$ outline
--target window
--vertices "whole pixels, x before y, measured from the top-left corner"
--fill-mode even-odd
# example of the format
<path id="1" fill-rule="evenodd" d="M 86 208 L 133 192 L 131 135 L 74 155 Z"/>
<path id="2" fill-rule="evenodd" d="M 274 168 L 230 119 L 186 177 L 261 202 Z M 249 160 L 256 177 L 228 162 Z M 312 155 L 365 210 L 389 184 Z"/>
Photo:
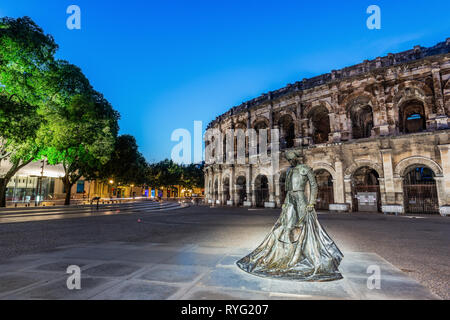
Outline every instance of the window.
<path id="1" fill-rule="evenodd" d="M 77 193 L 79 194 L 84 193 L 85 187 L 85 181 L 78 181 L 77 184 Z"/>

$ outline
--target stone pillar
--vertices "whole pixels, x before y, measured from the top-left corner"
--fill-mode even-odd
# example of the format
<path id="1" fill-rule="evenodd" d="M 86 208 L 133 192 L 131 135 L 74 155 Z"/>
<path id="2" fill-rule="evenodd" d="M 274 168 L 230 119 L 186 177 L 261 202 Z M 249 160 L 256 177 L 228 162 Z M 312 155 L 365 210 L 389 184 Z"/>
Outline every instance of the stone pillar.
<path id="1" fill-rule="evenodd" d="M 234 164 L 231 169 L 231 174 L 229 183 L 230 193 L 230 199 L 232 203 L 232 205 L 236 205 L 237 203 L 236 189 L 235 180 L 235 169 Z"/>
<path id="2" fill-rule="evenodd" d="M 442 85 L 440 71 L 439 65 L 437 64 L 438 65 L 433 65 L 432 74 L 434 90 L 435 97 L 435 101 L 438 115 L 445 115 L 443 94 L 442 91 Z"/>
<path id="3" fill-rule="evenodd" d="M 206 203 L 208 203 L 210 198 L 209 181 L 209 169 L 207 169 L 203 172 L 205 172 L 205 199 Z"/>
<path id="4" fill-rule="evenodd" d="M 392 149 L 380 149 L 383 164 L 384 178 L 384 185 L 386 201 L 383 205 L 389 205 L 395 203 L 396 196 L 395 189 L 394 176 L 392 156 Z"/>
<path id="5" fill-rule="evenodd" d="M 253 203 L 253 197 L 252 178 L 252 170 L 251 165 L 247 165 L 246 170 L 246 189 L 247 199 L 246 203 L 243 204 L 246 206 L 251 206 Z"/>
<path id="6" fill-rule="evenodd" d="M 344 204 L 345 202 L 345 191 L 344 174 L 343 165 L 342 161 L 336 161 L 335 164 L 335 168 L 336 174 L 335 181 L 333 181 L 334 197 L 334 199 L 335 203 L 340 204 Z"/>
<path id="7" fill-rule="evenodd" d="M 222 205 L 223 205 L 223 189 L 222 172 L 222 168 L 220 168 L 218 174 L 218 196 L 219 204 Z"/>
<path id="8" fill-rule="evenodd" d="M 282 205 L 280 197 L 281 193 L 280 184 L 280 176 L 278 173 L 275 178 L 275 199 L 276 207 L 281 207 Z"/>
<path id="9" fill-rule="evenodd" d="M 446 144 L 444 145 L 439 145 L 440 152 L 443 172 L 443 176 L 440 182 L 437 178 L 437 183 L 438 193 L 439 199 L 440 211 L 442 215 L 450 215 L 450 144 Z"/>
<path id="10" fill-rule="evenodd" d="M 443 92 L 442 88 L 442 84 L 439 65 L 438 63 L 433 64 L 432 74 L 435 98 L 436 108 L 437 109 L 436 126 L 437 129 L 448 129 L 448 117 L 445 109 Z"/>
<path id="11" fill-rule="evenodd" d="M 352 211 L 354 209 L 353 207 L 352 188 L 352 180 L 353 179 L 344 177 L 344 182 L 345 198 L 345 202 L 349 207 Z"/>
<path id="12" fill-rule="evenodd" d="M 268 177 L 269 183 L 269 202 L 265 203 L 265 207 L 274 208 L 276 207 L 275 196 L 275 175 L 273 174 Z"/>

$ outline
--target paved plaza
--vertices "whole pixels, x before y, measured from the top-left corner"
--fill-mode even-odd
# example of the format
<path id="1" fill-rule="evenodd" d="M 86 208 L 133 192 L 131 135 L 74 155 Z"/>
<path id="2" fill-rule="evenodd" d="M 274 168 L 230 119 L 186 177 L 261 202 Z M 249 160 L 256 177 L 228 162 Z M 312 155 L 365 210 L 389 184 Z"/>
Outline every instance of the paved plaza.
<path id="1" fill-rule="evenodd" d="M 258 245 L 279 215 L 279 210 L 264 210 L 228 208 L 191 207 L 174 211 L 150 212 L 129 210 L 108 215 L 68 219 L 63 217 L 59 219 L 0 224 L 0 299 L 259 299 L 447 299 L 449 275 L 448 240 L 449 219 L 437 216 L 398 217 L 373 214 L 320 214 L 319 219 L 345 254 L 340 270 L 345 278 L 336 282 L 307 283 L 259 278 L 242 271 L 234 264 Z M 81 268 L 81 290 L 68 290 L 66 268 L 74 264 Z M 370 290 L 367 285 L 369 267 L 379 266 L 381 274 L 381 288 Z"/>

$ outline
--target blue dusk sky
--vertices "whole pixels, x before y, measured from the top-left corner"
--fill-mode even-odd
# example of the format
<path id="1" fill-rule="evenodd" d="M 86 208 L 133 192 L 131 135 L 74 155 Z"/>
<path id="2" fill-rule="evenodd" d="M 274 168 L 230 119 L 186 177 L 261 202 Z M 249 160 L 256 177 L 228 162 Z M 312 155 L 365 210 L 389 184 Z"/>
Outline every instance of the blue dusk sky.
<path id="1" fill-rule="evenodd" d="M 431 46 L 450 37 L 450 1 L 427 0 L 389 1 L 230 1 L 149 1 L 139 0 L 117 1 L 95 0 L 5 0 L 0 3 L 0 16 L 20 17 L 29 16 L 48 33 L 52 34 L 60 47 L 57 56 L 81 67 L 93 86 L 105 96 L 121 114 L 121 133 L 134 134 L 145 157 L 151 162 L 169 158 L 176 143 L 169 140 L 174 129 L 183 128 L 193 132 L 195 121 L 203 121 L 204 128 L 212 120 L 232 107 L 261 94 L 300 80 L 381 56 L 409 49 L 416 45 Z M 66 27 L 67 9 L 72 3 L 81 7 L 81 30 L 70 30 Z M 369 30 L 366 25 L 368 5 L 377 4 L 381 9 L 381 30 Z"/>

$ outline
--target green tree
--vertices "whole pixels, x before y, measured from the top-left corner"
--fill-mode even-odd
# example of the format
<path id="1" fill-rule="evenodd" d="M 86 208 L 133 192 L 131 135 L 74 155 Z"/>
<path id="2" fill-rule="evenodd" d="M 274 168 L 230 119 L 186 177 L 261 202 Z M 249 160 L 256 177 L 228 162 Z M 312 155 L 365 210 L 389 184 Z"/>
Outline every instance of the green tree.
<path id="1" fill-rule="evenodd" d="M 65 174 L 63 181 L 66 193 L 65 206 L 70 204 L 72 186 L 83 176 L 87 177 L 94 176 L 109 160 L 114 148 L 115 140 L 117 136 L 119 115 L 102 95 L 94 91 L 90 91 L 79 95 L 71 96 L 69 104 L 51 104 L 45 108 L 47 121 L 40 131 L 39 136 L 45 146 L 44 150 L 40 153 L 40 157 L 46 157 L 50 164 L 62 164 Z"/>
<path id="2" fill-rule="evenodd" d="M 184 165 L 182 168 L 183 172 L 182 177 L 182 179 L 180 183 L 183 187 L 190 189 L 197 188 L 203 188 L 204 186 L 204 174 L 203 170 L 204 164 L 191 164 L 189 165 Z"/>
<path id="3" fill-rule="evenodd" d="M 148 170 L 147 177 L 147 184 L 152 187 L 156 189 L 160 187 L 167 187 L 173 189 L 175 185 L 180 185 L 182 178 L 183 171 L 182 167 L 171 160 L 167 159 L 158 163 L 150 165 Z"/>
<path id="4" fill-rule="evenodd" d="M 37 107 L 19 101 L 17 102 L 12 99 L 13 95 L 9 98 L 0 94 L 0 163 L 5 160 L 9 164 L 8 168 L 5 172 L 0 174 L 0 207 L 6 207 L 6 192 L 7 186 L 12 177 L 22 168 L 34 160 L 37 155 L 39 148 L 35 141 L 37 129 L 41 124 L 42 118 L 37 115 Z"/>
<path id="5" fill-rule="evenodd" d="M 6 205 L 5 195 L 6 191 L 6 186 L 11 178 L 23 167 L 34 160 L 41 146 L 35 138 L 43 119 L 38 112 L 39 107 L 46 101 L 43 97 L 43 91 L 45 87 L 45 75 L 48 71 L 54 55 L 58 47 L 50 35 L 45 35 L 42 30 L 28 17 L 15 19 L 6 17 L 0 19 L 0 135 L 0 161 L 4 160 L 10 163 L 8 171 L 0 177 L 0 207 Z"/>
<path id="6" fill-rule="evenodd" d="M 139 152 L 136 140 L 132 135 L 121 135 L 116 139 L 115 144 L 114 151 L 112 152 L 110 160 L 103 166 L 98 176 L 104 180 L 111 179 L 119 184 L 125 185 L 129 184 L 142 185 L 146 184 L 147 163 L 141 153 Z"/>

